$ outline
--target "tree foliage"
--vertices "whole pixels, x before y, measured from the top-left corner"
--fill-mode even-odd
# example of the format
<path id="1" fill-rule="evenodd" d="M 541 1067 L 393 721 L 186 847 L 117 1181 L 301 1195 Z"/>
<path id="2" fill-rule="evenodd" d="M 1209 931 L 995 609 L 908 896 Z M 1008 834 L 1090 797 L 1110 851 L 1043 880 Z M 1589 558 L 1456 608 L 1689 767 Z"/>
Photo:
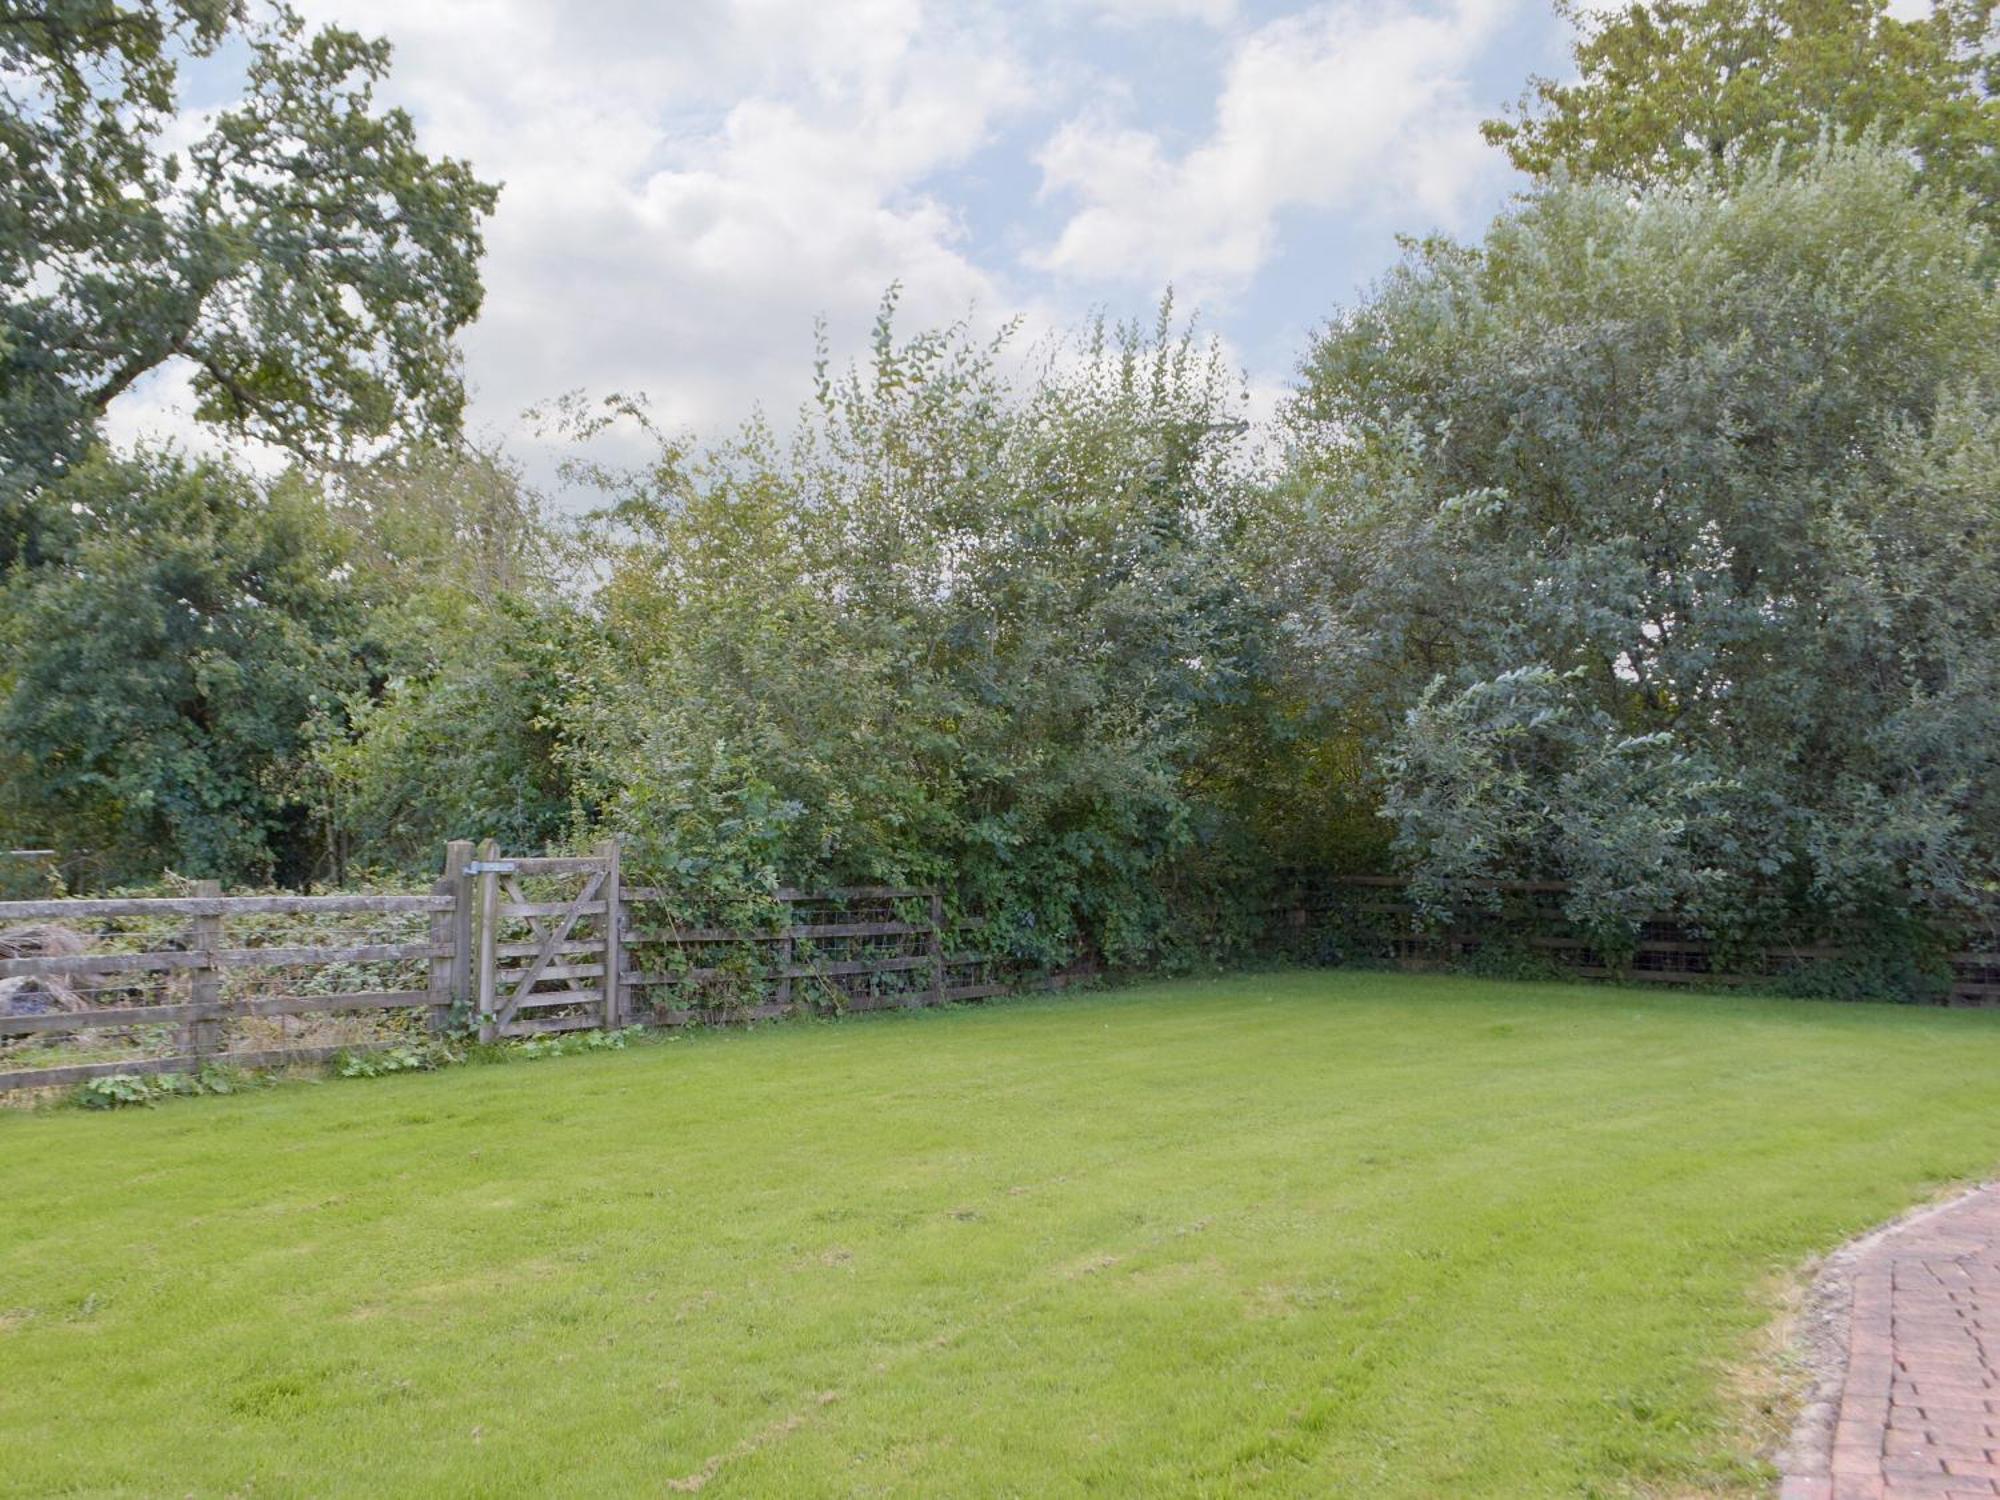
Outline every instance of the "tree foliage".
<path id="1" fill-rule="evenodd" d="M 1513 118 L 1486 122 L 1486 134 L 1524 170 L 1543 177 L 1560 168 L 1578 178 L 1601 177 L 1646 187 L 1685 181 L 1704 171 L 1756 168 L 1778 151 L 1805 157 L 1828 128 L 1851 140 L 1871 130 L 1914 150 L 1925 182 L 1940 191 L 1966 193 L 1989 226 L 2000 227 L 2000 46 L 1995 0 L 1934 0 L 1929 16 L 1904 20 L 1891 14 L 1888 0 L 1640 0 L 1610 8 L 1557 0 L 1557 10 L 1578 27 L 1576 82 L 1536 79 Z"/>
<path id="2" fill-rule="evenodd" d="M 2000 679 L 2000 301 L 1977 269 L 1984 241 L 1960 211 L 1917 195 L 1906 163 L 1876 149 L 1824 149 L 1798 172 L 1758 171 L 1736 188 L 1629 196 L 1614 186 L 1554 185 L 1533 193 L 1475 248 L 1430 244 L 1315 343 L 1292 411 L 1294 474 L 1267 543 L 1308 673 L 1336 720 L 1380 737 L 1383 810 L 1434 895 L 1467 875 L 1568 878 L 1600 931 L 1627 931 L 1653 897 L 1674 894 L 1723 927 L 1768 903 L 1838 921 L 1976 906 L 2000 879 L 2000 821 L 1994 796 Z"/>
<path id="3" fill-rule="evenodd" d="M 0 563 L 27 546 L 34 527 L 23 498 L 31 484 L 83 459 L 109 402 L 170 360 L 191 369 L 200 419 L 312 455 L 340 454 L 387 435 L 455 432 L 462 403 L 452 336 L 479 310 L 479 219 L 493 209 L 496 193 L 463 163 L 424 155 L 405 112 L 377 107 L 372 92 L 389 67 L 389 44 L 334 27 L 312 31 L 288 8 L 254 15 L 238 0 L 39 0 L 0 12 L 0 61 L 11 81 L 0 103 L 0 458 L 10 484 Z M 243 98 L 217 112 L 193 142 L 180 144 L 183 68 L 235 39 L 248 59 Z"/>
<path id="4" fill-rule="evenodd" d="M 636 876 L 721 921 L 759 921 L 779 887 L 940 885 L 979 949 L 1028 961 L 1180 965 L 1242 951 L 1286 866 L 1403 871 L 1431 917 L 1451 922 L 1502 881 L 1562 881 L 1570 917 L 1614 957 L 1669 909 L 1730 945 L 1843 930 L 1877 939 L 1876 989 L 1898 986 L 2000 891 L 2000 304 L 1993 282 L 1993 4 L 1950 0 L 1916 23 L 1859 0 L 1652 0 L 1588 23 L 1581 74 L 1492 131 L 1541 180 L 1474 245 L 1433 240 L 1313 337 L 1292 399 L 1260 447 L 1238 378 L 1172 313 L 1024 349 L 1015 331 L 900 330 L 890 294 L 864 360 L 839 371 L 820 347 L 815 396 L 794 425 L 665 438 L 638 469 L 578 468 L 605 502 L 581 527 L 560 521 L 505 460 L 461 441 L 451 336 L 477 306 L 477 223 L 493 197 L 462 165 L 422 156 L 402 115 L 373 106 L 383 46 L 202 0 L 71 0 L 0 18 L 11 77 L 0 210 L 0 456 L 9 525 L 0 611 L 0 832 L 91 854 L 100 881 L 178 870 L 248 882 L 433 869 L 443 839 L 492 836 L 521 851 L 618 832 Z M 94 441 L 105 400 L 169 358 L 195 364 L 206 418 L 319 458 L 271 481 L 168 453 L 115 458 Z M 188 149 L 167 148 L 181 62 L 246 38 L 249 92 Z M 587 433 L 644 407 L 568 408 Z"/>
<path id="5" fill-rule="evenodd" d="M 892 324 L 886 305 L 868 364 L 838 377 L 822 364 L 818 400 L 789 442 L 758 425 L 714 450 L 673 449 L 627 500 L 604 609 L 619 676 L 591 737 L 591 771 L 600 798 L 666 880 L 722 891 L 790 884 L 948 882 L 1012 952 L 1050 959 L 1087 946 L 1121 960 L 1161 952 L 1172 873 L 1226 836 L 1213 800 L 1200 791 L 1227 725 L 1254 693 L 1264 626 L 1227 549 L 1246 493 L 1239 449 L 1238 389 L 1211 351 L 1162 317 L 1152 329 L 1092 327 L 1022 378 L 1007 371 L 1008 340 L 982 345 L 962 327 L 898 338 Z"/>
<path id="6" fill-rule="evenodd" d="M 562 587 L 566 567 L 576 564 L 541 502 L 516 469 L 494 454 L 419 446 L 389 454 L 351 477 L 331 509 L 344 537 L 352 589 L 365 610 L 367 646 L 375 671 L 315 718 L 311 777 L 320 803 L 327 866 L 336 874 L 350 864 L 420 870 L 431 868 L 448 839 L 495 837 L 511 850 L 537 849 L 562 841 L 584 815 L 571 782 L 570 701 L 587 693 L 598 651 L 597 626 Z"/>
<path id="7" fill-rule="evenodd" d="M 445 838 L 496 836 L 519 849 L 560 840 L 575 822 L 559 721 L 595 631 L 557 585 L 561 540 L 515 472 L 491 457 L 422 446 L 394 452 L 332 487 L 300 471 L 262 482 L 226 465 L 158 453 L 120 461 L 101 452 L 50 486 L 51 512 L 62 520 L 40 565 L 15 571 L 0 599 L 0 626 L 10 666 L 0 673 L 0 830 L 61 848 L 73 878 L 115 882 L 155 877 L 161 868 L 241 882 L 337 880 L 357 868 L 433 869 Z"/>
<path id="8" fill-rule="evenodd" d="M 341 542 L 314 490 L 293 480 L 262 488 L 227 468 L 162 456 L 117 460 L 99 455 L 56 483 L 68 525 L 49 562 L 12 576 L 0 618 L 11 667 L 0 680 L 0 735 L 11 751 L 4 805 L 22 835 L 52 841 L 67 854 L 86 850 L 96 879 L 130 878 L 168 866 L 183 874 L 253 881 L 303 880 L 313 873 L 310 801 L 296 783 L 309 718 L 362 678 L 350 645 L 363 624 L 356 602 L 337 580 Z"/>

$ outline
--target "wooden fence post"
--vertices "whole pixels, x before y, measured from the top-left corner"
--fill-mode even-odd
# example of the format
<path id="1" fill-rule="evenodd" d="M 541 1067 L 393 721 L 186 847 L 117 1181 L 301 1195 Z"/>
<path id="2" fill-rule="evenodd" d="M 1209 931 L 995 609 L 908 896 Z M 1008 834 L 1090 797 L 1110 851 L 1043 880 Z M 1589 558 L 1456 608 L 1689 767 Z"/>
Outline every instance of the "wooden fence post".
<path id="1" fill-rule="evenodd" d="M 432 893 L 452 899 L 452 908 L 432 914 L 429 931 L 431 944 L 450 950 L 444 955 L 432 958 L 429 973 L 429 990 L 432 998 L 430 1029 L 440 1035 L 450 1030 L 454 1008 L 465 1006 L 469 999 L 466 977 L 470 974 L 470 892 L 466 886 L 465 867 L 472 857 L 471 841 L 455 840 L 447 843 L 442 878 L 434 885 Z"/>
<path id="2" fill-rule="evenodd" d="M 615 1030 L 623 1024 L 622 972 L 623 968 L 623 917 L 621 875 L 621 850 L 617 838 L 600 841 L 596 849 L 605 861 L 606 875 L 601 889 L 606 908 L 603 928 L 604 946 L 603 1003 L 605 1030 Z"/>
<path id="3" fill-rule="evenodd" d="M 498 1041 L 497 1002 L 497 956 L 500 896 L 499 873 L 490 867 L 481 870 L 478 877 L 480 907 L 476 967 L 477 1010 L 480 1042 Z M 488 867 L 499 860 L 499 847 L 496 840 L 486 839 L 479 848 L 479 861 Z"/>
<path id="4" fill-rule="evenodd" d="M 779 1006 L 789 1010 L 793 1000 L 793 984 L 791 973 L 795 963 L 795 942 L 790 930 L 795 924 L 796 912 L 790 896 L 781 897 L 783 904 L 783 934 L 778 945 L 779 974 L 776 989 L 776 1001 Z"/>
<path id="5" fill-rule="evenodd" d="M 927 950 L 932 962 L 932 980 L 929 1003 L 935 1005 L 942 1004 L 944 993 L 943 932 L 944 914 L 942 892 L 934 887 L 929 896 L 929 915 L 930 929 Z"/>
<path id="6" fill-rule="evenodd" d="M 197 1067 L 221 1050 L 221 1000 L 222 976 L 213 956 L 222 948 L 222 920 L 219 904 L 206 907 L 192 918 L 192 948 L 201 958 L 200 966 L 190 970 L 190 1020 L 186 1030 L 187 1049 Z M 195 881 L 192 894 L 197 898 L 220 898 L 222 890 L 219 880 Z"/>

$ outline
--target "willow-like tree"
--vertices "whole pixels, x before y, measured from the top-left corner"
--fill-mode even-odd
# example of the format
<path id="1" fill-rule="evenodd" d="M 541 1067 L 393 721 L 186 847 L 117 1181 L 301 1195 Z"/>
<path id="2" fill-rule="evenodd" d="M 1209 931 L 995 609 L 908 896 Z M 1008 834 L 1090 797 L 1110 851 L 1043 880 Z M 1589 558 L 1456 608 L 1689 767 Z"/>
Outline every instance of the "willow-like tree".
<path id="1" fill-rule="evenodd" d="M 1824 148 L 1791 170 L 1750 172 L 1741 183 L 1638 195 L 1604 183 L 1551 184 L 1532 192 L 1475 246 L 1428 244 L 1314 342 L 1293 408 L 1291 480 L 1263 513 L 1275 593 L 1330 715 L 1380 749 L 1371 766 L 1409 867 L 1440 897 L 1497 875 L 1572 881 L 1572 912 L 1608 942 L 1634 934 L 1646 913 L 1678 907 L 1725 931 L 1797 914 L 1868 934 L 1985 908 L 2000 885 L 2000 333 L 2000 299 L 1978 269 L 1988 240 L 1957 205 L 1914 191 L 1908 160 L 1881 147 Z"/>

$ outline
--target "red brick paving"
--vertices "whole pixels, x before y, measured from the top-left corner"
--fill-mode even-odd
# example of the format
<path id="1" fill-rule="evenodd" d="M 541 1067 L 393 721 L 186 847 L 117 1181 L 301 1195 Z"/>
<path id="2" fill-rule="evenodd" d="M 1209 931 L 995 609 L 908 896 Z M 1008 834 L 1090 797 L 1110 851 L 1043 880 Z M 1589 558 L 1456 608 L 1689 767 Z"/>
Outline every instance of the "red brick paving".
<path id="1" fill-rule="evenodd" d="M 1797 1442 L 1786 1456 L 1780 1500 L 1953 1500 L 2000 1495 L 2000 1187 L 1987 1187 L 1932 1214 L 1923 1215 L 1857 1248 L 1852 1267 L 1852 1313 L 1846 1340 L 1846 1373 L 1831 1434 Z"/>

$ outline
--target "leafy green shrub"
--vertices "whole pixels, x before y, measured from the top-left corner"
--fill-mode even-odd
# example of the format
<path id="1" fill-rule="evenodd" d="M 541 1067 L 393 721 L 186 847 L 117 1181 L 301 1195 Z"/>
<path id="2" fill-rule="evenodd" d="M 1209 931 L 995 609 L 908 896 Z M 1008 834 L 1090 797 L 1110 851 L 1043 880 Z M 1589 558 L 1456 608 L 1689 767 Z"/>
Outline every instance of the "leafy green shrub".
<path id="1" fill-rule="evenodd" d="M 340 1054 L 331 1065 L 335 1075 L 346 1078 L 370 1078 L 405 1072 L 427 1071 L 464 1061 L 463 1052 L 443 1042 L 429 1041 L 367 1050 L 358 1049 Z"/>
<path id="2" fill-rule="evenodd" d="M 115 1074 L 88 1080 L 77 1085 L 69 1097 L 71 1102 L 86 1109 L 110 1109 L 135 1106 L 150 1107 L 167 1098 L 233 1094 L 260 1082 L 254 1076 L 226 1066 L 212 1066 L 195 1073 Z"/>
<path id="3" fill-rule="evenodd" d="M 594 1030 L 558 1033 L 516 1041 L 508 1050 L 515 1056 L 531 1060 L 574 1055 L 603 1050 L 623 1050 L 634 1040 L 645 1034 L 645 1027 L 632 1026 L 612 1031 Z"/>
<path id="4" fill-rule="evenodd" d="M 1821 959 L 1795 964 L 1760 987 L 1775 993 L 1803 998 L 1851 1001 L 1885 1001 L 1920 1004 L 1944 1002 L 1953 985 L 1953 972 L 1935 943 L 1896 943 L 1891 933 L 1856 934 L 1858 949 L 1838 959 Z"/>
<path id="5" fill-rule="evenodd" d="M 0 737 L 12 753 L 0 758 L 0 803 L 62 850 L 89 849 L 98 882 L 153 878 L 163 866 L 238 883 L 309 878 L 314 860 L 312 824 L 290 780 L 306 748 L 305 726 L 316 702 L 356 687 L 366 670 L 354 644 L 361 622 L 360 602 L 337 581 L 342 557 L 337 532 L 318 496 L 300 481 L 260 483 L 227 463 L 193 463 L 172 455 L 119 459 L 100 452 L 52 485 L 44 501 L 64 522 L 40 566 L 16 572 L 0 592 L 0 637 L 10 664 L 0 676 Z"/>
<path id="6" fill-rule="evenodd" d="M 1252 491 L 1239 420 L 1243 392 L 1216 350 L 1175 328 L 1169 308 L 1153 328 L 1090 327 L 1023 380 L 1010 372 L 1003 348 L 957 327 L 898 337 L 890 299 L 865 366 L 840 375 L 821 366 L 818 396 L 789 442 L 759 424 L 707 449 L 666 442 L 655 465 L 620 481 L 617 505 L 601 518 L 606 547 L 604 686 L 577 696 L 570 725 L 580 796 L 629 838 L 631 878 L 668 888 L 706 918 L 756 917 L 780 886 L 941 885 L 979 923 L 962 934 L 969 948 L 1027 968 L 1057 968 L 1088 954 L 1108 964 L 1192 967 L 1242 947 L 1250 924 L 1216 908 L 1255 900 L 1255 883 L 1239 879 L 1250 840 L 1240 790 L 1270 778 L 1255 679 L 1272 644 L 1270 613 L 1240 576 L 1231 542 Z"/>

